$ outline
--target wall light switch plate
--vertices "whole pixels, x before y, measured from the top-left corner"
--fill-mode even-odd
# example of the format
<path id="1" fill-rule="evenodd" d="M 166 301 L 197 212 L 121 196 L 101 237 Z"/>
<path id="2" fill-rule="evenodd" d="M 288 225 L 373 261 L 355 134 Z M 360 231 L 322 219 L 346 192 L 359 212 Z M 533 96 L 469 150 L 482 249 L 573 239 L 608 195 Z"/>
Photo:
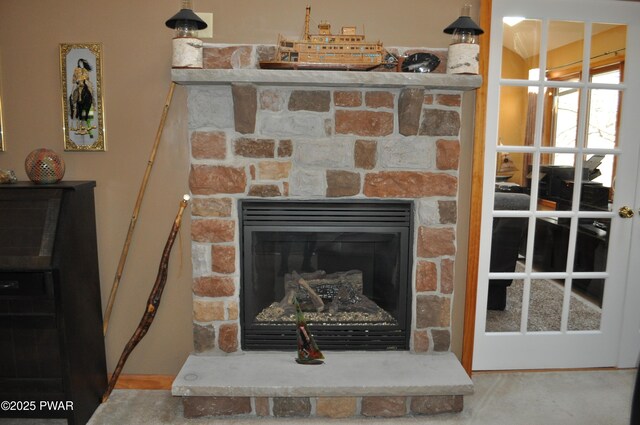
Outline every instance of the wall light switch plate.
<path id="1" fill-rule="evenodd" d="M 198 38 L 213 38 L 213 13 L 195 12 L 201 19 L 207 23 L 207 28 L 203 30 L 198 30 Z"/>

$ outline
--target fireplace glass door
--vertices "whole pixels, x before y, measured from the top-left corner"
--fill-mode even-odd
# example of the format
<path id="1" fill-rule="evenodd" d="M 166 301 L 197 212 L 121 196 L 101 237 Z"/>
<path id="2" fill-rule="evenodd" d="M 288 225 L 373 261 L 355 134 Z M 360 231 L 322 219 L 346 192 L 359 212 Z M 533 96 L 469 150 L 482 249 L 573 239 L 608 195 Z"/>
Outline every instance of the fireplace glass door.
<path id="1" fill-rule="evenodd" d="M 241 309 L 243 349 L 293 349 L 296 343 L 294 297 L 300 303 L 307 322 L 322 350 L 356 350 L 408 349 L 409 293 L 411 203 L 371 201 L 329 202 L 245 201 L 241 203 L 242 219 L 242 272 Z"/>

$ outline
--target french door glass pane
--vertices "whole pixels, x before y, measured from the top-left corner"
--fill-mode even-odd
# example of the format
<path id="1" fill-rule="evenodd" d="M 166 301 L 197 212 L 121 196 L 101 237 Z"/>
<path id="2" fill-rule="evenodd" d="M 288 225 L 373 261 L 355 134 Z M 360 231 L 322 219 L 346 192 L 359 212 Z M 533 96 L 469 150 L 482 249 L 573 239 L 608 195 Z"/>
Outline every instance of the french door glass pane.
<path id="1" fill-rule="evenodd" d="M 524 130 L 526 123 L 526 104 L 528 95 L 526 87 L 502 86 L 500 92 L 500 103 L 498 137 L 498 145 L 513 146 L 513 145 L 520 146 L 524 145 L 524 140 L 525 134 Z"/>
<path id="2" fill-rule="evenodd" d="M 580 22 L 562 21 L 549 21 L 547 57 L 547 78 L 554 79 L 558 73 L 565 74 L 580 71 L 583 58 L 584 44 L 584 23 Z"/>
<path id="3" fill-rule="evenodd" d="M 558 280 L 538 278 L 536 279 L 531 279 L 531 287 L 529 301 L 527 328 L 527 332 L 550 331 L 560 331 L 563 306 L 564 292 L 564 280 Z"/>
<path id="4" fill-rule="evenodd" d="M 601 278 L 589 278 L 585 279 L 573 279 L 573 292 L 578 295 L 576 297 L 576 302 L 581 302 L 589 307 L 600 309 L 602 306 L 604 288 L 606 280 Z M 591 328 L 579 328 L 583 330 L 587 330 Z M 574 322 L 574 329 L 578 328 Z"/>
<path id="5" fill-rule="evenodd" d="M 599 73 L 602 67 L 616 62 L 620 62 L 625 55 L 627 34 L 627 26 L 619 24 L 595 23 L 592 26 L 590 71 L 592 75 Z M 624 73 L 621 73 L 619 82 L 623 82 Z"/>
<path id="6" fill-rule="evenodd" d="M 529 159 L 531 155 L 526 153 L 509 151 L 499 151 L 496 156 L 496 191 L 501 192 L 525 192 L 528 185 L 527 178 L 527 169 L 531 163 Z M 516 209 L 522 209 L 520 206 Z M 507 209 L 515 209 L 511 207 Z M 528 206 L 523 209 L 528 209 Z"/>
<path id="7" fill-rule="evenodd" d="M 565 153 L 549 153 L 541 155 L 542 163 L 539 170 L 538 203 L 538 210 L 558 210 L 567 211 L 572 209 L 574 187 L 573 183 L 576 177 L 575 162 L 576 155 Z"/>
<path id="8" fill-rule="evenodd" d="M 579 220 L 575 251 L 573 270 L 580 272 L 601 272 L 606 271 L 606 265 L 609 242 L 609 235 L 610 219 L 606 218 L 581 218 Z"/>
<path id="9" fill-rule="evenodd" d="M 502 296 L 506 296 L 505 301 L 504 309 L 488 309 L 486 319 L 485 332 L 519 332 L 521 327 L 523 288 L 524 288 L 524 280 L 520 279 L 513 280 L 490 280 L 489 285 L 489 303 L 494 302 Z"/>
<path id="10" fill-rule="evenodd" d="M 573 280 L 573 288 L 570 303 L 567 329 L 571 331 L 592 331 L 600 329 L 602 311 L 601 304 L 602 293 L 604 289 L 604 279 L 583 279 L 583 280 Z M 594 297 L 589 293 L 585 294 L 585 290 L 597 292 L 600 297 Z"/>
<path id="11" fill-rule="evenodd" d="M 545 139 L 543 143 L 544 146 L 552 146 L 562 148 L 575 148 L 577 145 L 578 113 L 580 97 L 580 90 L 576 88 L 564 87 L 559 88 L 554 88 L 549 91 L 549 98 L 547 102 L 549 109 L 548 114 L 544 122 L 544 131 Z"/>
<path id="12" fill-rule="evenodd" d="M 525 19 L 517 17 L 505 17 L 503 20 L 503 64 L 501 76 L 504 79 L 517 79 L 526 80 L 530 79 L 537 80 L 539 76 L 535 73 L 530 73 L 529 70 L 534 69 L 539 69 L 539 59 L 540 43 L 542 31 L 541 21 L 533 19 Z"/>
<path id="13" fill-rule="evenodd" d="M 596 89 L 591 89 L 589 92 L 589 106 L 588 121 L 587 144 L 587 148 L 597 148 L 612 149 L 616 147 L 617 143 L 619 105 L 620 93 L 618 90 Z M 599 81 L 606 82 L 608 78 L 612 81 L 617 81 L 620 75 L 619 71 L 613 71 L 603 74 L 599 74 L 593 77 L 594 82 Z"/>
<path id="14" fill-rule="evenodd" d="M 526 247 L 525 243 L 528 227 L 528 218 L 524 217 L 494 217 L 493 221 L 492 236 L 492 242 L 490 262 L 490 272 L 495 273 L 511 273 L 516 272 L 519 265 L 519 261 L 524 258 Z M 503 197 L 505 202 L 516 203 L 511 198 L 515 195 L 509 194 Z M 518 194 L 516 196 L 529 197 L 526 195 Z"/>
<path id="15" fill-rule="evenodd" d="M 533 270 L 539 272 L 565 272 L 567 265 L 569 243 L 571 219 L 564 217 L 542 217 L 536 219 L 535 237 L 533 251 Z"/>
<path id="16" fill-rule="evenodd" d="M 581 193 L 580 205 L 579 209 L 582 211 L 610 211 L 610 202 L 615 191 L 615 155 L 611 154 L 585 154 L 583 160 L 584 176 Z"/>

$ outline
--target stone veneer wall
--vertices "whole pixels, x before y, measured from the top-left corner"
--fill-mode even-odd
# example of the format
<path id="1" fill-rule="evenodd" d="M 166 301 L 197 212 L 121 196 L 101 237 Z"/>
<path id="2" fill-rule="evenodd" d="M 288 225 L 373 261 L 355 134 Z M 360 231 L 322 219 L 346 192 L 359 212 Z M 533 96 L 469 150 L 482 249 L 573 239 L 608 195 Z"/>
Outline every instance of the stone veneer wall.
<path id="1" fill-rule="evenodd" d="M 352 397 L 348 396 L 324 397 L 233 397 L 197 396 L 183 397 L 183 413 L 185 418 L 198 418 L 210 416 L 227 416 L 300 418 L 305 417 L 335 419 L 366 417 L 391 418 L 410 416 L 434 415 L 444 413 L 457 413 L 463 410 L 463 395 L 429 395 L 427 396 L 370 396 Z"/>
<path id="2" fill-rule="evenodd" d="M 416 207 L 413 268 L 411 350 L 415 352 L 441 352 L 450 350 L 453 279 L 455 252 L 461 92 L 432 91 L 419 88 L 402 89 L 274 86 L 246 84 L 232 84 L 225 86 L 189 86 L 188 102 L 191 155 L 190 188 L 193 196 L 191 233 L 192 241 L 194 312 L 194 343 L 196 352 L 210 354 L 232 353 L 240 350 L 239 301 L 239 245 L 237 200 L 250 197 L 312 199 L 337 198 L 414 199 Z M 231 59 L 238 49 L 226 52 Z"/>
<path id="3" fill-rule="evenodd" d="M 227 87 L 201 87 L 189 89 L 190 137 L 192 156 L 190 187 L 194 196 L 192 208 L 192 230 L 194 273 L 194 331 L 196 351 L 237 351 L 239 339 L 239 285 L 237 199 L 249 197 L 268 197 L 309 199 L 341 197 L 415 199 L 417 207 L 414 268 L 412 349 L 417 352 L 449 350 L 455 236 L 460 94 L 425 92 L 421 89 L 385 90 L 302 89 L 283 87 L 257 87 L 250 85 Z"/>

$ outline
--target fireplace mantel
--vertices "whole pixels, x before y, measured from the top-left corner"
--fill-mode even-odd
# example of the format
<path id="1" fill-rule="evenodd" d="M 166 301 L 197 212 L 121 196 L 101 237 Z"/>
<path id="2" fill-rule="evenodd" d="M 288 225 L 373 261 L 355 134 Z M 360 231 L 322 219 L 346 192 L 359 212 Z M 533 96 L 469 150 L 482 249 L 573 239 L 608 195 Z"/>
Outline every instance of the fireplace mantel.
<path id="1" fill-rule="evenodd" d="M 272 70 L 250 69 L 172 69 L 172 81 L 182 85 L 222 85 L 234 83 L 250 83 L 258 85 L 286 86 L 327 87 L 354 87 L 393 88 L 412 87 L 436 90 L 470 91 L 479 88 L 482 83 L 482 77 L 477 75 L 456 75 L 436 73 L 431 74 L 390 72 L 321 71 Z"/>

